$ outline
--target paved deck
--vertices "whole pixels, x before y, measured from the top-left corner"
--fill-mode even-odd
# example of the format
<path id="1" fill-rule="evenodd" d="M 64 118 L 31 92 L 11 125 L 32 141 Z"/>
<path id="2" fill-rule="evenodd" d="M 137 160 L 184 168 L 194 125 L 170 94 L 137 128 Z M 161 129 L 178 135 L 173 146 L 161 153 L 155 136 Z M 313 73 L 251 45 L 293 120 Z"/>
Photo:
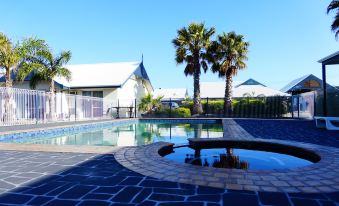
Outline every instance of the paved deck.
<path id="1" fill-rule="evenodd" d="M 308 143 L 321 145 L 334 147 L 339 148 L 339 131 L 328 131 L 330 130 L 316 128 L 314 121 L 310 120 L 280 120 L 240 119 L 233 119 L 236 123 L 252 136 L 256 138 L 288 140 Z"/>
<path id="2" fill-rule="evenodd" d="M 290 193 L 260 192 L 229 190 L 164 181 L 138 174 L 125 168 L 116 162 L 113 154 L 96 155 L 88 154 L 62 153 L 55 153 L 0 151 L 0 200 L 0 205 L 46 205 L 50 206 L 71 205 L 87 205 L 91 206 L 112 205 L 157 205 L 161 206 L 168 205 L 210 206 L 217 205 L 292 205 L 335 205 L 339 200 L 339 193 L 320 193 L 314 194 Z"/>
<path id="3" fill-rule="evenodd" d="M 294 206 L 305 205 L 309 206 L 316 205 L 339 205 L 339 192 L 336 166 L 327 178 L 327 183 L 333 185 L 331 191 L 326 188 L 316 188 L 319 181 L 313 181 L 297 174 L 295 178 L 301 178 L 298 184 L 304 184 L 308 191 L 300 192 L 288 191 L 274 192 L 275 190 L 269 191 L 255 190 L 243 187 L 239 189 L 239 185 L 248 185 L 249 181 L 235 184 L 233 188 L 216 188 L 218 185 L 203 186 L 163 180 L 140 174 L 129 169 L 121 165 L 116 160 L 119 156 L 120 149 L 115 147 L 100 154 L 94 148 L 91 154 L 78 153 L 75 149 L 70 154 L 67 149 L 63 149 L 63 153 L 51 151 L 62 151 L 57 148 L 41 152 L 0 150 L 0 205 L 106 205 L 200 205 L 204 206 L 223 205 L 288 205 Z M 338 142 L 339 132 L 335 132 L 315 129 L 312 121 L 279 120 L 252 120 L 238 119 L 229 124 L 227 137 L 232 138 L 239 134 L 244 138 L 280 139 L 334 147 L 338 148 Z M 42 129 L 47 125 L 29 126 L 20 126 L 21 130 Z M 0 132 L 7 132 L 17 128 L 5 127 Z M 71 125 L 67 122 L 63 125 L 57 124 L 48 126 L 55 127 Z M 324 169 L 333 167 L 329 165 L 324 165 Z M 322 170 L 313 170 L 321 175 Z M 276 180 L 266 180 L 271 183 Z M 280 181 L 275 184 L 284 184 Z M 339 149 L 334 149 L 337 154 Z M 128 154 L 127 158 L 133 156 Z M 334 162 L 339 163 L 336 158 Z M 174 167 L 173 171 L 178 170 Z M 153 161 L 150 157 L 149 161 Z M 255 182 L 259 180 L 251 180 Z"/>

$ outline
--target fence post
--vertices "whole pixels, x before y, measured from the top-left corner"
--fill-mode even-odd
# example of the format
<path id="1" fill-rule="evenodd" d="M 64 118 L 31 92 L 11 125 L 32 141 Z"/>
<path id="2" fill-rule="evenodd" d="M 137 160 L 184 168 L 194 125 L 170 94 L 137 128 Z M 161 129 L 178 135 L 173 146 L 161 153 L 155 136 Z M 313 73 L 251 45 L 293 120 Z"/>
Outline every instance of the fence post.
<path id="1" fill-rule="evenodd" d="M 314 116 L 318 116 L 316 114 L 316 105 L 317 107 L 316 100 L 316 91 L 314 91 L 313 102 L 314 100 L 314 105 L 312 106 L 314 106 L 313 110 L 314 114 L 313 112 L 313 118 L 311 119 L 314 119 Z"/>
<path id="2" fill-rule="evenodd" d="M 134 116 L 136 119 L 137 115 L 137 100 L 135 97 L 134 106 L 135 107 L 134 110 L 135 110 L 134 112 Z"/>
<path id="3" fill-rule="evenodd" d="M 206 107 L 205 116 L 208 116 L 209 110 L 209 99 L 207 96 L 206 101 Z"/>
<path id="4" fill-rule="evenodd" d="M 117 107 L 117 119 L 119 119 L 120 118 L 119 113 L 119 108 L 120 110 L 119 103 L 119 99 L 116 101 L 118 101 L 117 104 L 118 102 Z"/>
<path id="5" fill-rule="evenodd" d="M 170 97 L 170 102 L 169 106 L 170 106 L 169 118 L 171 118 L 172 108 L 172 101 Z"/>
<path id="6" fill-rule="evenodd" d="M 77 97 L 76 99 L 77 96 L 76 95 L 74 96 L 75 100 L 75 121 L 77 121 Z"/>
<path id="7" fill-rule="evenodd" d="M 294 94 L 293 96 L 292 94 L 291 99 L 291 108 L 292 120 L 294 117 L 294 113 L 293 104 L 294 100 L 293 102 L 294 97 L 293 99 Z"/>
<path id="8" fill-rule="evenodd" d="M 297 105 L 298 111 L 297 112 L 298 116 L 297 114 L 298 120 L 300 117 L 300 104 L 299 106 L 300 101 L 299 103 L 300 99 L 299 101 L 300 95 L 298 95 L 297 98 Z"/>

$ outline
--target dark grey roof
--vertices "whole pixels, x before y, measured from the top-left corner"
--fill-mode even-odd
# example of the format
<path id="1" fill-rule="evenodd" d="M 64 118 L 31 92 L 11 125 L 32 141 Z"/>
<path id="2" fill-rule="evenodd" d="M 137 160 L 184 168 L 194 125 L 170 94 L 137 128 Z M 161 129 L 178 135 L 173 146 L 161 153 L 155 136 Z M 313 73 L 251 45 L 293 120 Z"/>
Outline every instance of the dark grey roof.
<path id="1" fill-rule="evenodd" d="M 287 92 L 302 81 L 311 75 L 313 74 L 308 74 L 310 75 L 305 75 L 296 79 L 293 80 L 282 88 L 281 90 L 280 88 L 280 91 L 285 92 Z"/>
<path id="2" fill-rule="evenodd" d="M 326 57 L 323 57 L 325 58 L 319 60 L 318 62 L 323 64 L 328 65 L 339 64 L 339 51 L 336 52 Z"/>
<path id="3" fill-rule="evenodd" d="M 314 75 L 313 74 L 309 74 L 296 79 L 292 81 L 282 88 L 280 91 L 287 93 L 289 92 L 296 91 L 304 89 L 310 89 L 308 88 L 304 88 L 304 82 L 311 80 L 316 80 L 320 85 L 322 88 L 322 80 Z M 328 88 L 332 88 L 332 86 L 328 84 L 326 84 Z"/>
<path id="4" fill-rule="evenodd" d="M 238 85 L 235 86 L 238 87 L 242 85 L 261 85 L 265 87 L 267 86 L 251 78 Z"/>

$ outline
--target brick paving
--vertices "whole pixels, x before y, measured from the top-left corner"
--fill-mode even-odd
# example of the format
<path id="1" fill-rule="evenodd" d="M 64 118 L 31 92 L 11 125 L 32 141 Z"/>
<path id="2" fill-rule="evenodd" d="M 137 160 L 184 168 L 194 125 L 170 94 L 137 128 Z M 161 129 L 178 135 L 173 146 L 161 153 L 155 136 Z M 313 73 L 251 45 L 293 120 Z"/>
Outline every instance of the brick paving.
<path id="1" fill-rule="evenodd" d="M 89 154 L 37 152 L 0 151 L 0 205 L 46 205 L 50 206 L 71 205 L 88 205 L 92 206 L 109 205 L 190 205 L 199 205 L 203 206 L 222 205 L 317 205 L 336 205 L 339 201 L 339 192 L 325 193 L 287 193 L 243 191 L 200 186 L 160 180 L 155 178 L 145 176 L 130 170 L 120 165 L 115 159 L 113 154 L 105 154 L 97 155 Z"/>
<path id="2" fill-rule="evenodd" d="M 236 123 L 252 136 L 256 138 L 271 139 L 275 139 L 288 140 L 315 144 L 334 147 L 339 148 L 339 131 L 328 131 L 330 130 L 316 128 L 314 121 L 310 120 L 275 120 L 253 119 L 233 119 Z"/>
<path id="3" fill-rule="evenodd" d="M 302 192 L 306 193 L 321 192 L 331 192 L 338 191 L 339 187 L 339 180 L 337 177 L 339 173 L 339 151 L 335 148 L 321 146 L 303 143 L 281 141 L 277 140 L 270 140 L 271 143 L 292 145 L 313 151 L 321 156 L 321 160 L 318 162 L 309 166 L 291 169 L 277 170 L 252 170 L 247 171 L 234 169 L 204 167 L 188 164 L 182 164 L 166 159 L 159 155 L 158 151 L 166 147 L 170 147 L 173 145 L 169 143 L 160 142 L 144 146 L 122 148 L 115 153 L 115 157 L 120 164 L 127 168 L 147 176 L 150 176 L 158 179 L 196 185 L 208 186 L 227 189 L 275 192 Z M 202 143 L 216 140 L 218 145 L 224 144 L 222 139 L 198 139 L 197 141 Z M 260 141 L 265 143 L 265 140 Z"/>
<path id="4" fill-rule="evenodd" d="M 222 120 L 223 128 L 223 138 L 232 139 L 244 140 L 253 139 L 254 137 L 240 126 L 237 122 L 232 119 L 224 119 Z"/>
<path id="5" fill-rule="evenodd" d="M 229 172 L 190 165 L 168 162 L 158 155 L 158 150 L 162 143 L 141 147 L 130 147 L 113 150 L 106 154 L 63 153 L 53 152 L 9 151 L 4 150 L 0 151 L 0 205 L 164 205 L 202 205 L 206 206 L 219 205 L 311 205 L 339 205 L 339 181 L 337 177 L 339 173 L 338 142 L 339 132 L 315 129 L 314 123 L 310 121 L 280 120 L 253 120 L 238 119 L 224 121 L 224 126 L 228 123 L 224 137 L 229 139 L 240 138 L 244 141 L 249 141 L 255 138 L 267 139 L 271 142 L 281 142 L 275 139 L 286 140 L 291 144 L 310 148 L 323 156 L 319 163 L 307 167 L 283 171 L 266 171 L 262 172 L 233 170 Z M 36 127 L 23 126 L 22 130 L 36 129 Z M 9 127 L 0 132 L 10 131 Z M 68 126 L 55 124 L 49 126 Z M 134 160 L 140 160 L 135 164 Z M 299 142 L 312 143 L 305 144 Z M 163 162 L 158 159 L 162 158 Z"/>

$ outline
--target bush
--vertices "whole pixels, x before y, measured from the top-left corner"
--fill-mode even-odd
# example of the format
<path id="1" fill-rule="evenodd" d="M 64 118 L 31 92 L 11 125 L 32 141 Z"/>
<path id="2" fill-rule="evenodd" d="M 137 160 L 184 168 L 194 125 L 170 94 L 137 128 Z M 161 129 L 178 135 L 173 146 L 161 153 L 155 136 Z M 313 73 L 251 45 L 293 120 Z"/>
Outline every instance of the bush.
<path id="1" fill-rule="evenodd" d="M 170 110 L 170 108 L 161 108 L 158 110 L 154 112 L 154 116 L 157 117 L 167 117 L 171 116 L 172 117 L 179 118 L 190 117 L 191 115 L 191 113 L 190 109 L 181 107 L 179 108 Z"/>
<path id="2" fill-rule="evenodd" d="M 178 108 L 174 110 L 172 110 L 172 116 L 175 117 L 189 117 L 191 116 L 191 112 L 189 108 L 185 108 L 181 107 L 179 108 Z"/>

